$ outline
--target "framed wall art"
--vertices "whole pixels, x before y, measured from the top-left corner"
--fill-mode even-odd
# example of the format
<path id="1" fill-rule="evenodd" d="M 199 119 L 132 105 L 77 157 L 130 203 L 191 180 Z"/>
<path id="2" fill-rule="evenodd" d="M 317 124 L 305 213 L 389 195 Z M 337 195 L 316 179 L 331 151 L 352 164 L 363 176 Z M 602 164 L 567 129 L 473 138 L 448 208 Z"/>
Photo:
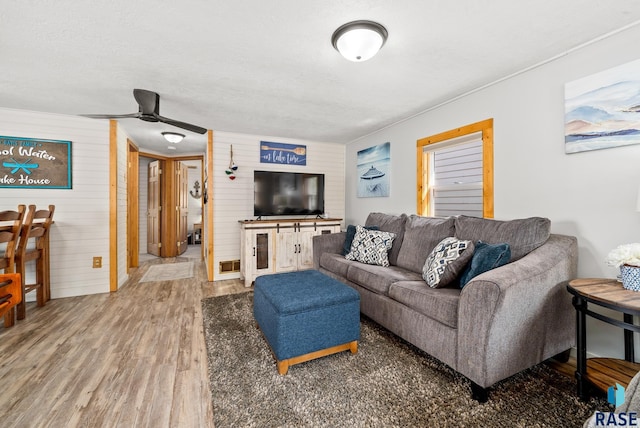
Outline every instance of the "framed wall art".
<path id="1" fill-rule="evenodd" d="M 357 175 L 358 179 L 357 190 L 357 197 L 385 197 L 389 196 L 390 141 L 382 144 L 374 146 L 358 151 L 357 156 Z"/>
<path id="2" fill-rule="evenodd" d="M 565 84 L 565 153 L 573 153 L 631 145 L 640 143 L 640 59 L 632 62 L 613 68 Z"/>
<path id="3" fill-rule="evenodd" d="M 72 170 L 71 141 L 38 139 L 18 137 L 0 136 L 0 188 L 33 188 L 72 189 Z"/>

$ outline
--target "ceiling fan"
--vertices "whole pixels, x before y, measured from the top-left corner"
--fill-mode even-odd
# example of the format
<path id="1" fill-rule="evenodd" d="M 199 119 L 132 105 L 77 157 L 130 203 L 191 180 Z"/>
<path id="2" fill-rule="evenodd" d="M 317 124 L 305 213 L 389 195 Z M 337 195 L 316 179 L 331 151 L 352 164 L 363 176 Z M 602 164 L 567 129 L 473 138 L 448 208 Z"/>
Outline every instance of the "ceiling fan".
<path id="1" fill-rule="evenodd" d="M 136 113 L 115 115 L 103 114 L 86 114 L 81 116 L 92 118 L 105 119 L 136 118 L 150 122 L 159 122 L 168 124 L 200 134 L 205 134 L 207 129 L 191 124 L 164 117 L 159 114 L 159 106 L 160 98 L 158 93 L 142 89 L 134 89 L 133 92 L 134 97 L 138 104 L 140 110 Z"/>

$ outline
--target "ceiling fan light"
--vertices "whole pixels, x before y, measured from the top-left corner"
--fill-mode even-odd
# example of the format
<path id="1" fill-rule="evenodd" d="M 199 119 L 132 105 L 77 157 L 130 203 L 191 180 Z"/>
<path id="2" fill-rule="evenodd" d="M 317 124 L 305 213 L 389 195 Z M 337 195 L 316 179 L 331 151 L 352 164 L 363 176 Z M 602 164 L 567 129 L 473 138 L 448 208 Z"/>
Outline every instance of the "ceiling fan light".
<path id="1" fill-rule="evenodd" d="M 351 61 L 358 62 L 366 61 L 376 55 L 386 41 L 388 36 L 387 30 L 382 25 L 375 22 L 361 20 L 347 23 L 338 28 L 332 35 L 332 43 L 334 47 L 342 56 Z"/>
<path id="2" fill-rule="evenodd" d="M 178 133 L 172 132 L 161 132 L 164 137 L 168 142 L 176 144 L 182 141 L 185 136 L 186 135 Z"/>

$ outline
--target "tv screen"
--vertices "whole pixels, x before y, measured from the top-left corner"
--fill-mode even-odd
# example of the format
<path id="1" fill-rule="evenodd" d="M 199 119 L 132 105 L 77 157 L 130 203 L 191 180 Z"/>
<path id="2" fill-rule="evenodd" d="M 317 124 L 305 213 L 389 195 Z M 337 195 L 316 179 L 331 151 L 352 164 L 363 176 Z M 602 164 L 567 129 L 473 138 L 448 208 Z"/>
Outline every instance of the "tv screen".
<path id="1" fill-rule="evenodd" d="M 264 171 L 254 171 L 254 216 L 308 215 L 319 215 L 324 214 L 324 174 L 284 172 Z"/>

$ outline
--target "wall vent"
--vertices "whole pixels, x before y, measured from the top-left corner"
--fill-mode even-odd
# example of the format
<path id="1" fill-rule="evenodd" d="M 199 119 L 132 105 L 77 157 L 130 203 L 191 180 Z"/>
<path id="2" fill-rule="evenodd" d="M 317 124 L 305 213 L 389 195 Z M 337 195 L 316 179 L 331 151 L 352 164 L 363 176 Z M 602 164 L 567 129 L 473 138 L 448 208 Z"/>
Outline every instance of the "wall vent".
<path id="1" fill-rule="evenodd" d="M 220 261 L 219 264 L 219 271 L 220 273 L 224 273 L 239 272 L 240 270 L 240 260 L 230 260 L 228 261 Z"/>

